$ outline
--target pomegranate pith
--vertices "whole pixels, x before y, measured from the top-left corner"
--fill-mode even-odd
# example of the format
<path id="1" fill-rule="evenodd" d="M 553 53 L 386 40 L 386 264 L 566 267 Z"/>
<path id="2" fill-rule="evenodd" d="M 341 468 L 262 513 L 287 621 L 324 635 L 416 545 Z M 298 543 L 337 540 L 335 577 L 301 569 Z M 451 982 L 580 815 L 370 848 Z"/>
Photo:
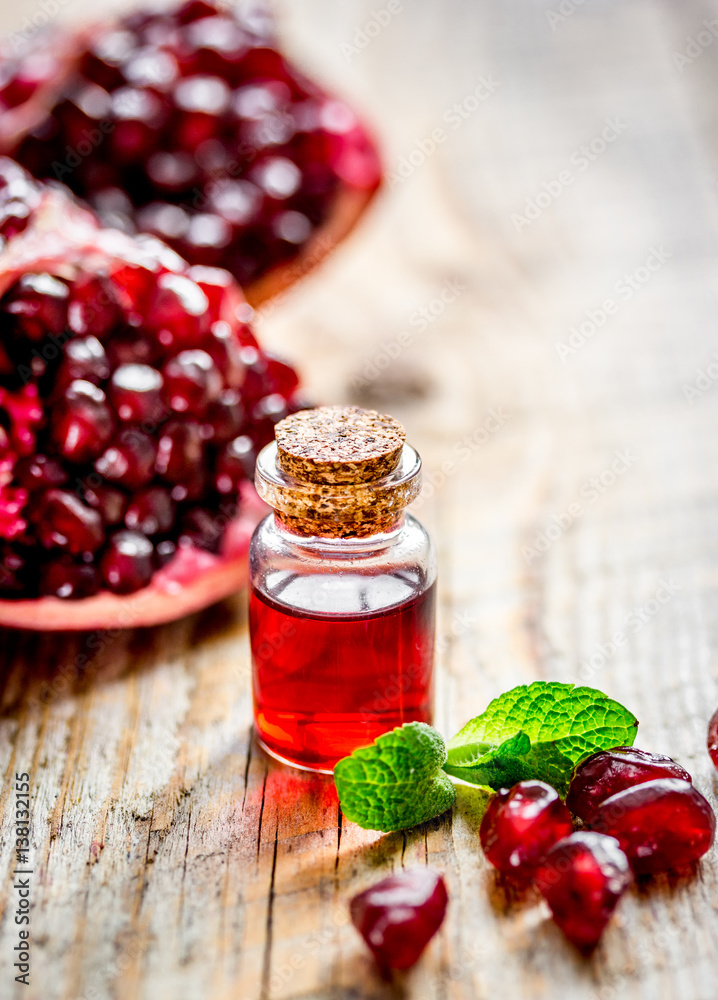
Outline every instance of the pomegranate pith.
<path id="1" fill-rule="evenodd" d="M 629 859 L 632 867 L 637 873 L 653 873 L 690 866 L 709 850 L 714 840 L 716 822 L 714 813 L 709 803 L 690 782 L 672 778 L 660 778 L 625 789 L 604 800 L 594 813 L 591 822 L 591 827 L 616 838 Z"/>
<path id="2" fill-rule="evenodd" d="M 172 8 L 133 12 L 112 23 L 74 34 L 48 33 L 18 57 L 7 57 L 3 68 L 7 82 L 0 92 L 0 110 L 8 123 L 0 131 L 0 152 L 13 156 L 39 178 L 58 179 L 91 203 L 107 224 L 129 231 L 150 231 L 174 247 L 189 263 L 228 267 L 244 286 L 294 258 L 329 217 L 342 188 L 371 193 L 379 184 L 380 170 L 374 145 L 348 105 L 322 92 L 277 51 L 270 20 L 241 5 L 190 2 Z M 46 72 L 25 88 L 17 85 L 41 52 Z M 5 223 L 10 231 L 24 222 L 10 214 Z"/>
<path id="3" fill-rule="evenodd" d="M 663 755 L 646 752 L 634 747 L 618 747 L 594 754 L 577 767 L 571 782 L 566 802 L 570 810 L 586 822 L 590 821 L 598 806 L 607 798 L 623 789 L 662 777 L 675 778 L 690 782 L 692 778 L 684 768 L 671 758 Z"/>
<path id="4" fill-rule="evenodd" d="M 442 874 L 430 868 L 414 868 L 392 875 L 353 897 L 350 903 L 350 913 L 352 921 L 373 954 L 383 976 L 388 979 L 392 970 L 403 970 L 415 965 L 430 940 L 441 926 L 447 905 L 448 896 Z"/>
<path id="5" fill-rule="evenodd" d="M 565 935 L 583 954 L 588 955 L 594 950 L 621 896 L 631 882 L 630 865 L 616 838 L 581 830 L 557 842 L 549 851 L 536 873 L 535 882 L 551 909 L 554 920 Z"/>
<path id="6" fill-rule="evenodd" d="M 494 866 L 503 871 L 518 873 L 529 873 L 542 859 L 550 847 L 557 841 L 569 835 L 573 830 L 573 824 L 569 810 L 552 787 L 538 780 L 521 781 L 510 789 L 502 789 L 493 796 L 483 817 L 480 829 L 481 844 L 488 859 Z"/>
<path id="7" fill-rule="evenodd" d="M 0 160 L 0 210 L 10 189 L 24 191 L 29 214 L 23 232 L 7 241 L 0 258 L 0 318 L 8 318 L 13 363 L 0 369 L 0 620 L 19 624 L 26 602 L 50 596 L 73 602 L 89 598 L 100 608 L 101 590 L 126 595 L 148 587 L 159 570 L 175 595 L 178 614 L 201 605 L 199 597 L 185 603 L 176 594 L 196 575 L 217 570 L 207 599 L 217 599 L 231 590 L 229 574 L 220 573 L 225 556 L 238 557 L 237 540 L 228 538 L 251 480 L 253 455 L 272 435 L 272 421 L 300 404 L 293 394 L 279 395 L 273 362 L 260 349 L 246 323 L 248 311 L 240 290 L 228 276 L 190 267 L 158 241 L 101 229 L 94 218 L 56 190 L 41 188 L 8 160 Z M 191 563 L 183 550 L 181 580 L 173 573 L 171 553 L 188 547 L 204 549 L 204 556 Z M 261 369 L 245 392 L 241 354 L 244 349 Z M 247 457 L 245 465 L 227 470 L 227 448 Z M 252 417 L 255 407 L 269 397 L 273 416 Z M 73 331 L 67 303 L 84 305 Z M 170 608 L 157 620 L 154 595 L 153 621 L 174 617 Z"/>

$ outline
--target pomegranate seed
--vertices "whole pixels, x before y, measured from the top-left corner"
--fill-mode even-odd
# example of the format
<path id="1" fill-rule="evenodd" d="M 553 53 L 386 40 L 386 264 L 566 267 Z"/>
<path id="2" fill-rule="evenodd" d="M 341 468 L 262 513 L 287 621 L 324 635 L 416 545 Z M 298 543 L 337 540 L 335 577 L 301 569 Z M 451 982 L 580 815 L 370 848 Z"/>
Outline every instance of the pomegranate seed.
<path id="1" fill-rule="evenodd" d="M 95 469 L 102 476 L 112 482 L 134 489 L 147 485 L 153 477 L 156 454 L 156 447 L 151 437 L 134 429 L 128 429 L 120 434 L 118 438 L 100 457 L 95 463 Z"/>
<path id="2" fill-rule="evenodd" d="M 27 521 L 23 518 L 24 509 L 28 500 L 28 490 L 21 488 L 13 488 L 3 485 L 0 489 L 0 538 L 11 540 L 15 538 L 21 538 L 27 529 Z"/>
<path id="3" fill-rule="evenodd" d="M 48 274 L 26 274 L 9 290 L 0 302 L 0 310 L 13 317 L 15 333 L 20 333 L 32 341 L 39 341 L 48 335 L 57 336 L 64 332 L 67 324 L 68 286 L 63 282 Z"/>
<path id="4" fill-rule="evenodd" d="M 245 434 L 236 438 L 225 447 L 218 458 L 215 475 L 215 485 L 219 494 L 236 494 L 240 483 L 245 480 L 251 480 L 254 474 L 254 468 L 256 456 L 252 439 Z"/>
<path id="5" fill-rule="evenodd" d="M 203 346 L 215 363 L 230 388 L 237 389 L 244 386 L 246 371 L 246 367 L 242 357 L 242 350 L 232 334 L 232 329 L 227 322 L 220 320 L 213 324 L 209 334 L 204 341 Z"/>
<path id="6" fill-rule="evenodd" d="M 99 340 L 93 335 L 87 335 L 70 339 L 64 349 L 64 357 L 57 374 L 55 385 L 56 389 L 65 389 L 73 380 L 84 380 L 98 385 L 109 377 L 110 372 L 109 363 L 103 347 Z"/>
<path id="7" fill-rule="evenodd" d="M 225 443 L 238 436 L 244 423 L 245 417 L 240 395 L 236 390 L 226 389 L 221 392 L 219 397 L 209 405 L 206 415 L 207 424 L 211 427 L 212 440 L 218 443 Z"/>
<path id="8" fill-rule="evenodd" d="M 100 588 L 100 581 L 97 571 L 93 565 L 61 561 L 56 561 L 43 568 L 40 578 L 40 590 L 41 594 L 67 599 L 79 599 L 88 597 L 97 593 Z"/>
<path id="9" fill-rule="evenodd" d="M 128 499 L 121 490 L 107 486 L 100 486 L 93 488 L 85 488 L 83 498 L 86 504 L 99 512 L 103 522 L 108 527 L 115 526 L 123 522 L 128 503 Z"/>
<path id="10" fill-rule="evenodd" d="M 0 547 L 0 593 L 4 598 L 22 596 L 28 591 L 28 578 L 30 574 L 30 564 L 17 550 L 3 543 Z"/>
<path id="11" fill-rule="evenodd" d="M 153 547 L 147 538 L 138 531 L 118 531 L 110 538 L 107 549 L 101 561 L 101 571 L 105 582 L 110 589 L 119 594 L 131 593 L 149 584 L 153 574 Z"/>
<path id="12" fill-rule="evenodd" d="M 150 157 L 147 166 L 149 177 L 161 192 L 177 193 L 190 188 L 198 177 L 197 166 L 194 158 L 185 152 L 172 153 L 159 151 Z"/>
<path id="13" fill-rule="evenodd" d="M 560 840 L 550 849 L 535 875 L 536 884 L 551 909 L 554 920 L 568 939 L 585 955 L 594 950 L 619 900 L 632 880 L 628 861 L 616 839 L 593 832 L 581 831 Z"/>
<path id="14" fill-rule="evenodd" d="M 5 437 L 10 443 L 14 451 L 23 454 L 28 454 L 34 449 L 35 441 L 35 432 L 42 423 L 44 415 L 39 396 L 38 385 L 31 383 L 16 392 L 12 392 L 0 386 L 0 404 L 3 410 L 3 422 L 8 429 L 9 434 L 5 432 Z"/>
<path id="15" fill-rule="evenodd" d="M 60 453 L 70 461 L 80 463 L 90 461 L 100 453 L 111 437 L 113 429 L 113 419 L 103 391 L 95 385 L 85 380 L 75 380 L 68 386 L 61 400 L 54 408 L 51 428 L 53 440 Z"/>
<path id="16" fill-rule="evenodd" d="M 182 520 L 182 532 L 180 536 L 180 545 L 193 545 L 213 553 L 218 553 L 227 519 L 216 513 L 203 508 L 193 508 L 186 512 Z"/>
<path id="17" fill-rule="evenodd" d="M 125 523 L 128 529 L 135 529 L 145 535 L 150 536 L 169 531 L 174 522 L 175 505 L 168 491 L 159 487 L 153 487 L 135 495 L 128 507 L 125 516 Z"/>
<path id="18" fill-rule="evenodd" d="M 157 131 L 163 123 L 165 116 L 161 102 L 150 90 L 143 88 L 124 87 L 112 92 L 111 117 L 115 122 L 115 127 L 109 135 L 112 150 L 122 164 L 145 160 L 153 150 Z"/>
<path id="19" fill-rule="evenodd" d="M 414 868 L 392 875 L 353 897 L 350 903 L 350 913 L 352 921 L 371 951 L 384 978 L 389 979 L 393 969 L 399 970 L 408 969 L 416 963 L 430 940 L 438 930 L 444 918 L 448 897 L 443 877 L 439 872 L 429 868 Z"/>
<path id="20" fill-rule="evenodd" d="M 171 409 L 181 413 L 188 411 L 200 416 L 204 415 L 208 403 L 217 398 L 222 390 L 222 378 L 209 354 L 201 350 L 186 350 L 168 361 L 163 370 L 165 389 L 165 397 Z"/>
<path id="21" fill-rule="evenodd" d="M 691 775 L 670 757 L 649 753 L 633 747 L 620 747 L 596 753 L 578 766 L 572 779 L 566 803 L 572 812 L 588 823 L 600 804 L 610 796 L 626 788 L 662 777 L 671 777 L 691 782 Z"/>
<path id="22" fill-rule="evenodd" d="M 700 858 L 713 844 L 716 823 L 714 813 L 709 803 L 688 781 L 672 778 L 660 778 L 627 788 L 605 799 L 592 815 L 591 827 L 616 838 L 629 859 L 634 870 L 639 873 L 651 873 L 687 867 Z"/>
<path id="23" fill-rule="evenodd" d="M 209 302 L 205 294 L 196 283 L 181 275 L 169 273 L 160 276 L 157 283 L 157 290 L 149 312 L 147 321 L 149 328 L 155 331 L 161 343 L 166 347 L 176 344 L 191 346 L 198 338 L 198 333 L 204 331 L 200 319 L 206 315 L 209 307 Z"/>
<path id="24" fill-rule="evenodd" d="M 77 496 L 72 493 L 57 489 L 52 489 L 47 491 L 40 501 L 33 516 L 36 527 L 38 540 L 46 549 L 60 548 L 75 554 L 96 551 L 104 541 L 104 535 L 101 518 L 97 512 L 84 505 Z"/>
<path id="25" fill-rule="evenodd" d="M 155 562 L 159 570 L 167 565 L 175 556 L 177 548 L 175 543 L 170 540 L 162 540 L 157 545 L 155 551 Z"/>
<path id="26" fill-rule="evenodd" d="M 287 399 L 296 391 L 299 385 L 299 378 L 296 372 L 292 367 L 281 360 L 270 355 L 267 355 L 267 386 L 271 387 L 271 391 L 280 395 Z"/>
<path id="27" fill-rule="evenodd" d="M 171 421 L 164 428 L 159 443 L 156 465 L 156 472 L 169 483 L 187 485 L 194 479 L 200 476 L 204 465 L 204 446 L 203 437 L 199 425 L 191 421 L 180 423 Z"/>
<path id="28" fill-rule="evenodd" d="M 36 447 L 36 431 L 44 420 L 44 412 L 39 400 L 38 386 L 30 384 L 23 389 L 16 393 L 6 392 L 0 386 L 0 405 L 6 412 L 10 427 L 10 442 L 14 451 L 20 455 L 28 455 L 34 452 Z"/>
<path id="29" fill-rule="evenodd" d="M 162 399 L 163 377 L 157 370 L 145 364 L 125 364 L 119 366 L 113 373 L 110 384 L 110 397 L 121 420 L 128 422 L 155 422 L 162 417 L 164 410 Z"/>
<path id="30" fill-rule="evenodd" d="M 718 709 L 713 715 L 709 723 L 707 742 L 708 751 L 715 766 L 718 768 Z"/>
<path id="31" fill-rule="evenodd" d="M 68 326 L 76 334 L 81 336 L 91 334 L 95 337 L 104 338 L 111 334 L 122 321 L 122 313 L 113 295 L 111 285 L 106 280 L 94 277 L 86 277 L 74 283 L 71 289 L 68 310 Z"/>
<path id="32" fill-rule="evenodd" d="M 552 787 L 538 780 L 521 781 L 510 789 L 502 789 L 493 796 L 483 817 L 480 829 L 481 844 L 489 861 L 500 870 L 512 872 L 527 872 L 538 864 L 553 844 L 573 832 L 573 824 L 569 810 Z"/>
<path id="33" fill-rule="evenodd" d="M 36 454 L 19 459 L 15 466 L 14 472 L 15 480 L 23 487 L 31 491 L 65 484 L 69 478 L 61 464 L 56 458 L 42 454 Z"/>
<path id="34" fill-rule="evenodd" d="M 187 0 L 187 2 L 181 5 L 177 10 L 176 16 L 178 23 L 184 25 L 200 19 L 214 15 L 216 13 L 215 8 L 203 0 Z"/>

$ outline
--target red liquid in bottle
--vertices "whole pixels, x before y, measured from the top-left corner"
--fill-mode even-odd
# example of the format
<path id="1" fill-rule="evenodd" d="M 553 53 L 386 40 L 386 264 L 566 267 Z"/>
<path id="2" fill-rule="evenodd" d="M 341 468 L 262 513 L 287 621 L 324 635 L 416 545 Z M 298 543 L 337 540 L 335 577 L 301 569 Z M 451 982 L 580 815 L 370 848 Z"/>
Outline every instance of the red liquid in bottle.
<path id="1" fill-rule="evenodd" d="M 400 604 L 379 611 L 356 614 L 314 614 L 279 604 L 253 588 L 249 607 L 253 662 L 255 723 L 261 742 L 273 753 L 288 762 L 315 769 L 331 770 L 337 761 L 359 747 L 369 745 L 377 736 L 409 721 L 432 722 L 435 590 L 434 586 Z"/>

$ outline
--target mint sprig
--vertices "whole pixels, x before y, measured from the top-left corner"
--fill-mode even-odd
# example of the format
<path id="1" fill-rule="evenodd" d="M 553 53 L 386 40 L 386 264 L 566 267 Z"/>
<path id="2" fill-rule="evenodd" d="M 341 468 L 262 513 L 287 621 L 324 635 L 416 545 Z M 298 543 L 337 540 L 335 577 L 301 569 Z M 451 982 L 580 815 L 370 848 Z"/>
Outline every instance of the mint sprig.
<path id="1" fill-rule="evenodd" d="M 465 725 L 448 744 L 448 752 L 440 733 L 423 723 L 410 723 L 378 738 L 373 745 L 356 751 L 335 766 L 335 778 L 343 814 L 364 828 L 386 831 L 403 829 L 423 822 L 445 811 L 453 803 L 454 793 L 448 774 L 473 784 L 498 788 L 531 778 L 543 779 L 565 795 L 574 767 L 596 751 L 633 743 L 638 722 L 627 709 L 598 690 L 555 682 L 539 682 L 514 688 L 491 702 L 485 711 Z"/>
<path id="2" fill-rule="evenodd" d="M 371 746 L 360 749 L 336 763 L 334 775 L 344 815 L 364 828 L 389 832 L 416 825 L 444 812 L 453 804 L 455 793 L 453 783 L 441 769 L 447 758 L 446 746 L 440 734 L 430 726 L 420 722 L 411 722 L 379 737 Z"/>
<path id="3" fill-rule="evenodd" d="M 473 784 L 488 785 L 494 788 L 528 778 L 538 778 L 554 785 L 560 793 L 565 793 L 573 769 L 579 762 L 598 750 L 634 743 L 637 720 L 626 708 L 596 689 L 553 682 L 541 682 L 516 687 L 492 701 L 484 713 L 469 722 L 448 744 L 447 772 Z M 526 736 L 517 754 L 511 747 L 519 732 Z"/>

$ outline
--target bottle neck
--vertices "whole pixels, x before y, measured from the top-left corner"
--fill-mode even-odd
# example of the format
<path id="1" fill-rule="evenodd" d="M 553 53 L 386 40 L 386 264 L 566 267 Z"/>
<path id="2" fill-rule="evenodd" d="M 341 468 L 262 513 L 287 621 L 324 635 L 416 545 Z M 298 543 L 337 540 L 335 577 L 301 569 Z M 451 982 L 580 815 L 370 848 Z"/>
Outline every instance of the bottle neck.
<path id="1" fill-rule="evenodd" d="M 273 516 L 273 528 L 285 543 L 302 550 L 314 553 L 331 552 L 333 557 L 344 555 L 355 557 L 365 554 L 370 555 L 393 544 L 399 537 L 405 526 L 406 514 L 403 510 L 394 518 L 392 524 L 373 533 L 360 536 L 343 537 L 318 534 L 312 535 L 302 531 L 297 531 L 292 524 L 287 522 L 284 513 L 275 510 Z"/>

